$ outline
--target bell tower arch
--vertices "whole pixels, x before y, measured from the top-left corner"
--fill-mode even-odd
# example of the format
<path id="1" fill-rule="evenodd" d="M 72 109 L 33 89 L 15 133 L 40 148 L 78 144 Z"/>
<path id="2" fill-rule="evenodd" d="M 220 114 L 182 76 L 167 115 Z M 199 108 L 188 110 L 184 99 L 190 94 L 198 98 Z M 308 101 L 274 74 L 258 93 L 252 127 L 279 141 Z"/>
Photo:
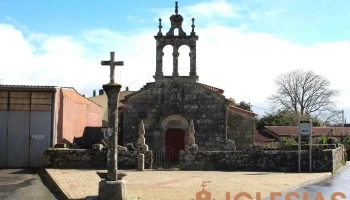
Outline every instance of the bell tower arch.
<path id="1" fill-rule="evenodd" d="M 189 77 L 198 78 L 196 70 L 196 44 L 198 37 L 194 31 L 195 26 L 194 23 L 195 19 L 192 17 L 192 26 L 191 24 L 192 30 L 189 36 L 183 30 L 182 26 L 184 19 L 178 12 L 178 2 L 175 2 L 175 13 L 170 18 L 171 26 L 168 32 L 163 36 L 162 29 L 162 20 L 163 19 L 159 18 L 159 30 L 158 35 L 154 36 L 156 40 L 156 70 L 155 77 L 163 77 L 163 55 L 164 57 L 163 48 L 167 45 L 171 45 L 173 48 L 173 68 L 172 77 L 179 77 L 179 69 L 178 65 L 179 51 L 180 46 L 186 45 L 191 49 L 189 54 L 190 58 L 190 68 Z M 177 30 L 179 34 L 174 34 L 175 30 Z"/>

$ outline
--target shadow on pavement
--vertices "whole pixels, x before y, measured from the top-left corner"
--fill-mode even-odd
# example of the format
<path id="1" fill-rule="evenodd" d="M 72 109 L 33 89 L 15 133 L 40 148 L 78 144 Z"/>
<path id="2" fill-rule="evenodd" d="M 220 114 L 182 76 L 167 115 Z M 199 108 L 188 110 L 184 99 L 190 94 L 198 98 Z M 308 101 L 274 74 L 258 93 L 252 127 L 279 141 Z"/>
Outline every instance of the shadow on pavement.
<path id="1" fill-rule="evenodd" d="M 56 185 L 52 179 L 47 174 L 44 168 L 38 168 L 37 174 L 38 174 L 42 182 L 49 190 L 58 200 L 63 200 L 67 199 L 62 193 L 60 190 L 58 190 Z"/>
<path id="2" fill-rule="evenodd" d="M 57 189 L 55 184 L 47 174 L 44 168 L 26 168 L 22 169 L 19 169 L 13 172 L 9 173 L 10 174 L 26 174 L 35 175 L 35 174 L 39 176 L 41 181 L 49 190 L 54 196 L 57 200 L 62 200 L 66 199 L 58 189 Z M 12 192 L 20 188 L 22 188 L 31 185 L 32 180 L 33 181 L 37 179 L 28 179 L 18 184 L 2 185 L 0 191 L 1 192 L 7 191 L 8 192 Z"/>

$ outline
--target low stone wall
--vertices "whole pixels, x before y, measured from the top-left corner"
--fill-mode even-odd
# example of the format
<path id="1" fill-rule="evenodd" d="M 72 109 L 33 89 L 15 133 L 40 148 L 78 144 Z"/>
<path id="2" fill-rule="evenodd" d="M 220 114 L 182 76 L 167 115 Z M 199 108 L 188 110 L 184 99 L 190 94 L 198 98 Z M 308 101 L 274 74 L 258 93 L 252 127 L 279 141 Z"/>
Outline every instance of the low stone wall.
<path id="1" fill-rule="evenodd" d="M 45 166 L 53 168 L 81 168 L 102 169 L 106 169 L 107 165 L 107 149 L 69 149 L 51 148 L 44 151 L 45 161 Z M 125 150 L 118 152 L 118 169 L 137 169 L 139 151 L 129 151 Z M 145 169 L 151 169 L 153 160 L 152 155 L 152 151 L 145 151 Z"/>
<path id="2" fill-rule="evenodd" d="M 229 152 L 219 151 L 199 151 L 195 144 L 190 147 L 186 147 L 186 150 L 180 152 L 180 170 L 211 170 L 216 171 L 220 170 L 227 171 L 237 171 L 241 170 L 248 171 L 273 171 L 294 172 L 298 172 L 298 151 L 293 150 L 263 150 L 255 146 L 245 151 L 233 151 Z M 312 159 L 313 164 L 312 169 L 313 172 L 335 172 L 338 168 L 342 166 L 342 162 L 345 158 L 344 152 L 344 147 L 340 146 L 335 149 L 330 149 L 324 150 L 316 146 L 313 146 Z M 302 150 L 301 155 L 301 169 L 304 173 L 309 171 L 309 152 L 306 150 Z"/>
<path id="3" fill-rule="evenodd" d="M 340 146 L 343 146 L 340 144 L 312 144 L 313 148 L 318 148 L 323 150 L 330 149 L 335 149 Z M 282 146 L 282 147 L 278 149 L 281 150 L 298 150 L 298 145 L 287 145 L 289 146 L 285 145 L 287 146 Z M 306 144 L 305 145 L 301 145 L 301 150 L 309 150 L 310 146 L 311 145 Z"/>
<path id="4" fill-rule="evenodd" d="M 333 171 L 331 172 L 336 172 L 339 168 L 343 166 L 343 163 L 344 165 L 347 159 L 347 155 L 345 147 L 341 146 L 343 147 L 339 147 L 333 150 L 330 151 L 332 151 L 333 165 Z"/>

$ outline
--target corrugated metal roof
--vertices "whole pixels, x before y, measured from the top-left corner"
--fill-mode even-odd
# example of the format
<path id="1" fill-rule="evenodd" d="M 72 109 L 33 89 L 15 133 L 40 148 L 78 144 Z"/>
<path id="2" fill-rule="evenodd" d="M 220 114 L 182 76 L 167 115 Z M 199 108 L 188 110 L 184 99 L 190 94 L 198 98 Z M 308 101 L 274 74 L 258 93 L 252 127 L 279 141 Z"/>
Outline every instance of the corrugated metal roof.
<path id="1" fill-rule="evenodd" d="M 8 85 L 0 84 L 0 87 L 30 87 L 35 88 L 33 87 L 42 88 L 55 88 L 59 86 L 50 86 L 42 85 L 44 86 L 40 85 Z"/>
<path id="2" fill-rule="evenodd" d="M 5 91 L 55 91 L 57 87 L 58 86 L 48 86 L 30 85 L 8 85 L 0 84 L 0 90 Z"/>

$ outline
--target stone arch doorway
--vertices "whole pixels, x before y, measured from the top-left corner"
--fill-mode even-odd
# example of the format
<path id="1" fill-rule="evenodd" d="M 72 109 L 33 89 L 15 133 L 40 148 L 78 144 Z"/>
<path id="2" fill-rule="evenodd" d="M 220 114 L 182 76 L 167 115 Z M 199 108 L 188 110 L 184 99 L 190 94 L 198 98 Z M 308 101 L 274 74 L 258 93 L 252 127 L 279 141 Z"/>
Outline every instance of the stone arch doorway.
<path id="1" fill-rule="evenodd" d="M 166 148 L 167 155 L 169 156 L 169 159 L 176 161 L 178 160 L 180 150 L 184 150 L 185 145 L 187 141 L 189 124 L 187 120 L 183 117 L 180 115 L 174 114 L 176 115 L 171 115 L 167 117 L 162 121 L 161 126 L 161 136 L 162 146 Z"/>

